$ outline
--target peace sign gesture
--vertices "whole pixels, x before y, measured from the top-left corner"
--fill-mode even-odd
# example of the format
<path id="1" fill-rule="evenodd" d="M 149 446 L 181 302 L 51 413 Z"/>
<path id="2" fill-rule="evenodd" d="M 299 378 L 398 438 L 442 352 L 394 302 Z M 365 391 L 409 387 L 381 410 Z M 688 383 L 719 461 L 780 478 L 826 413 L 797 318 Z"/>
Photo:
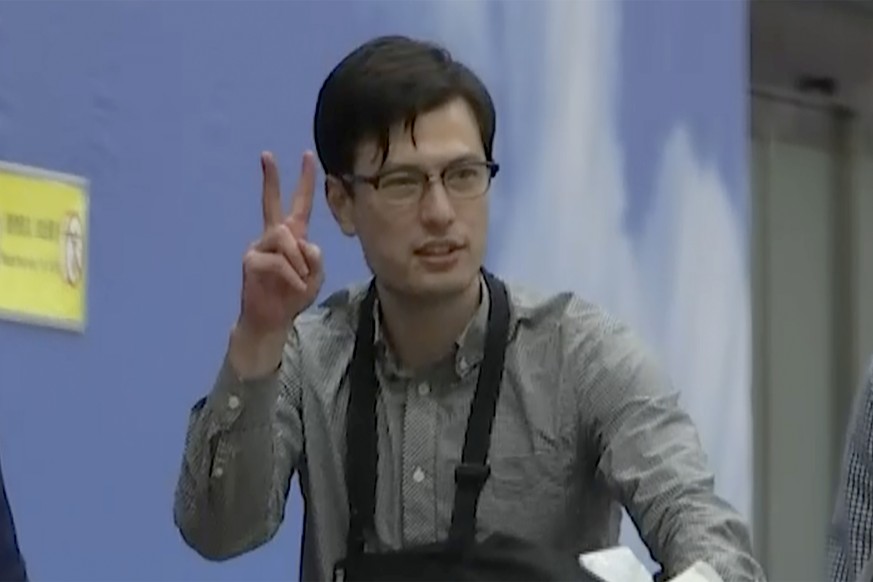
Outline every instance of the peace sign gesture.
<path id="1" fill-rule="evenodd" d="M 248 250 L 243 261 L 243 280 L 240 318 L 237 327 L 243 329 L 248 342 L 279 336 L 283 339 L 294 318 L 314 302 L 323 281 L 323 273 L 321 253 L 318 247 L 307 240 L 309 221 L 312 208 L 315 184 L 315 159 L 311 151 L 304 154 L 300 176 L 292 196 L 290 213 L 283 214 L 278 169 L 273 154 L 266 152 L 261 155 L 263 175 L 262 201 L 264 226 L 262 236 Z"/>

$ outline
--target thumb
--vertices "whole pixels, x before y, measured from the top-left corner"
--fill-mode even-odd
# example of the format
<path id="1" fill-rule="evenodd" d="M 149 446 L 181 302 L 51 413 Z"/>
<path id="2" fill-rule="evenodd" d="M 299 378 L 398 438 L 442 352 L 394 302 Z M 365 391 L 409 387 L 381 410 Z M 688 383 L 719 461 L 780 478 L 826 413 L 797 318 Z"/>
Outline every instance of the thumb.
<path id="1" fill-rule="evenodd" d="M 302 252 L 311 272 L 322 272 L 322 253 L 320 248 L 316 244 L 303 240 L 300 243 Z"/>

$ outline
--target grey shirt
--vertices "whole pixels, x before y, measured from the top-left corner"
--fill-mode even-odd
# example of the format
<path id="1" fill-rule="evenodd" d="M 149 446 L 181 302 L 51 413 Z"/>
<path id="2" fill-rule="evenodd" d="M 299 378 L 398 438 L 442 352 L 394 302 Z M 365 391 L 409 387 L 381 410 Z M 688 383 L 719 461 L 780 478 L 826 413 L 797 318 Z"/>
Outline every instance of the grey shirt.
<path id="1" fill-rule="evenodd" d="M 617 544 L 622 505 L 626 507 L 655 559 L 673 576 L 700 558 L 710 563 L 727 581 L 764 580 L 763 572 L 751 555 L 748 529 L 732 507 L 713 493 L 713 479 L 691 420 L 678 406 L 678 396 L 653 359 L 629 330 L 598 308 L 568 293 L 542 298 L 510 285 L 510 338 L 489 455 L 492 473 L 482 492 L 477 515 L 478 537 L 501 531 L 577 554 Z M 349 515 L 344 473 L 345 419 L 349 390 L 348 366 L 352 355 L 359 306 L 366 288 L 360 285 L 334 294 L 321 305 L 295 319 L 279 370 L 267 377 L 241 383 L 225 358 L 212 391 L 193 407 L 174 508 L 175 521 L 187 543 L 207 559 L 224 559 L 252 550 L 272 538 L 282 521 L 292 473 L 298 471 L 305 507 L 300 576 L 306 580 L 330 580 L 335 562 L 344 556 Z M 413 375 L 399 367 L 377 326 L 377 376 L 381 386 L 377 402 L 378 458 L 376 529 L 382 546 L 391 548 L 446 539 L 450 522 L 454 492 L 453 469 L 459 461 L 470 404 L 482 355 L 488 305 L 486 293 L 479 311 L 456 343 L 452 356 L 424 373 Z"/>
<path id="2" fill-rule="evenodd" d="M 832 582 L 873 582 L 873 360 L 871 360 L 861 388 L 856 395 L 846 436 L 838 491 L 827 540 L 826 548 L 828 579 Z"/>

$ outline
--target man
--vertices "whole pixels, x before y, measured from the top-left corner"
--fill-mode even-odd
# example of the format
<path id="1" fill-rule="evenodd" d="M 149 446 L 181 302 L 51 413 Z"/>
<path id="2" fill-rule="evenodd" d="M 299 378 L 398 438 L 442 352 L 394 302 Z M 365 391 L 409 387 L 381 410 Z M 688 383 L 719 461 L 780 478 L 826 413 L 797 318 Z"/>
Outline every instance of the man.
<path id="1" fill-rule="evenodd" d="M 7 496 L 1 468 L 0 469 L 0 582 L 26 582 L 27 578 L 25 564 L 19 549 L 10 503 Z"/>
<path id="2" fill-rule="evenodd" d="M 627 507 L 653 554 L 671 576 L 700 559 L 710 562 L 729 581 L 764 579 L 752 555 L 747 529 L 737 514 L 717 496 L 694 428 L 658 368 L 629 331 L 596 307 L 568 294 L 542 298 L 513 286 L 509 288 L 482 267 L 488 223 L 488 190 L 499 167 L 492 157 L 496 114 L 488 91 L 475 74 L 438 47 L 402 37 L 382 37 L 366 43 L 347 56 L 327 77 L 318 96 L 314 123 L 315 145 L 326 174 L 326 200 L 343 234 L 359 238 L 374 284 L 338 292 L 310 311 L 323 279 L 322 258 L 307 229 L 314 191 L 314 158 L 306 153 L 289 215 L 282 216 L 276 161 L 268 154 L 262 155 L 264 232 L 244 258 L 241 313 L 230 335 L 228 350 L 212 391 L 193 408 L 175 504 L 175 520 L 188 544 L 210 560 L 228 559 L 268 542 L 281 524 L 292 472 L 298 471 L 305 504 L 301 573 L 302 579 L 585 579 L 578 566 L 577 554 L 618 543 L 621 504 Z"/>
<path id="3" fill-rule="evenodd" d="M 873 360 L 855 401 L 851 419 L 847 432 L 840 483 L 827 544 L 827 563 L 829 580 L 836 582 L 873 582 Z"/>

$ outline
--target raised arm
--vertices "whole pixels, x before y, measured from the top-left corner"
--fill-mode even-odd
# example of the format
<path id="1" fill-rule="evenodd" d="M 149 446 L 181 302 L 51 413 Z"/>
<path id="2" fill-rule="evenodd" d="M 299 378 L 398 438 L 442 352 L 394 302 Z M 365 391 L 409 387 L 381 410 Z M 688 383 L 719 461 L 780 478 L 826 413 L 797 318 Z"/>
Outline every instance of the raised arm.
<path id="1" fill-rule="evenodd" d="M 294 331 L 294 319 L 313 303 L 324 277 L 319 249 L 306 239 L 315 181 L 314 157 L 307 152 L 289 215 L 282 216 L 278 172 L 271 154 L 262 155 L 263 180 L 262 199 L 264 226 L 262 237 L 250 247 L 243 260 L 243 285 L 240 316 L 231 334 L 227 353 L 211 392 L 195 404 L 191 412 L 182 465 L 175 496 L 174 519 L 187 544 L 208 559 L 223 560 L 249 551 L 271 540 L 282 521 L 290 480 L 303 446 L 300 404 L 302 390 L 298 362 L 298 339 Z"/>

